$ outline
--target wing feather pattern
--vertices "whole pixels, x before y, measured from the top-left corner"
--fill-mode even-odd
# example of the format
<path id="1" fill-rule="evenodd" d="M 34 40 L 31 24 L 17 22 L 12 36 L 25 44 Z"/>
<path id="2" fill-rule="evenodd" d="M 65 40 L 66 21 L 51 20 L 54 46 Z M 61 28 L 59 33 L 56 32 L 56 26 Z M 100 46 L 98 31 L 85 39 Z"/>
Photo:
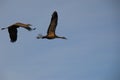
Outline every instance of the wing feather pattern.
<path id="1" fill-rule="evenodd" d="M 17 28 L 15 28 L 9 27 L 8 29 L 9 35 L 11 42 L 15 42 L 17 39 Z"/>
<path id="2" fill-rule="evenodd" d="M 48 35 L 54 33 L 55 35 L 55 32 L 58 20 L 58 15 L 56 11 L 54 11 L 52 15 L 51 21 L 47 32 Z"/>

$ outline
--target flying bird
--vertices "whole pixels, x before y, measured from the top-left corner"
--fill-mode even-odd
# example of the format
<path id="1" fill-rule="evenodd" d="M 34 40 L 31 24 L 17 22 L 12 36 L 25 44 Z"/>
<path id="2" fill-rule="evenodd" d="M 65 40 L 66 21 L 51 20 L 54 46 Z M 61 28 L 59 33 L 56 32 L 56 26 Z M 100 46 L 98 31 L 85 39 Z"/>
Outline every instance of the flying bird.
<path id="1" fill-rule="evenodd" d="M 8 30 L 11 43 L 12 42 L 16 42 L 17 38 L 17 31 L 18 33 L 17 28 L 21 27 L 27 29 L 28 31 L 35 30 L 37 28 L 33 28 L 29 27 L 33 25 L 29 24 L 26 24 L 18 22 L 16 23 L 11 25 L 5 28 L 1 28 L 1 30 L 9 29 Z"/>
<path id="2" fill-rule="evenodd" d="M 56 35 L 55 32 L 58 21 L 58 15 L 56 11 L 54 11 L 52 15 L 51 21 L 48 28 L 47 33 L 47 35 L 43 36 L 40 34 L 37 36 L 37 39 L 41 39 L 39 38 L 45 39 L 43 38 L 50 39 L 59 38 L 64 39 L 68 39 L 65 37 L 61 37 Z"/>

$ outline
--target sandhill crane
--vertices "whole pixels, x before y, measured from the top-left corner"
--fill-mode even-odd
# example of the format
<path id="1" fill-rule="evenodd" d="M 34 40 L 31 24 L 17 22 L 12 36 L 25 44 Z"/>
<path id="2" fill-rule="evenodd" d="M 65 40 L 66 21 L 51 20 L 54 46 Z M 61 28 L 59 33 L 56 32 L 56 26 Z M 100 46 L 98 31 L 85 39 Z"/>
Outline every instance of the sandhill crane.
<path id="1" fill-rule="evenodd" d="M 11 25 L 5 28 L 1 28 L 1 30 L 3 30 L 8 29 L 9 35 L 11 42 L 16 42 L 17 38 L 17 28 L 21 27 L 27 29 L 28 31 L 35 30 L 35 28 L 31 28 L 31 26 L 30 28 L 31 24 L 26 24 L 18 22 L 16 23 Z"/>
<path id="2" fill-rule="evenodd" d="M 43 38 L 42 39 L 46 38 L 47 39 L 52 39 L 56 38 L 67 39 L 66 37 L 61 37 L 56 35 L 55 32 L 58 20 L 58 15 L 56 11 L 54 11 L 52 15 L 51 22 L 50 21 L 49 27 L 47 31 L 47 35 L 46 36 L 42 36 L 40 33 L 37 37 L 37 39 Z"/>

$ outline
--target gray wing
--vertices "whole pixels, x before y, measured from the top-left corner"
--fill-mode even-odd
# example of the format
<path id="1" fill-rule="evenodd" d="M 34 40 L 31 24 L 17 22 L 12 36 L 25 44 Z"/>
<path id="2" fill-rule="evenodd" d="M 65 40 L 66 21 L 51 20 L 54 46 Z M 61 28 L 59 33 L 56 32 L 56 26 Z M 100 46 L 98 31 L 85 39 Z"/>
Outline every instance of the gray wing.
<path id="1" fill-rule="evenodd" d="M 55 32 L 58 20 L 58 15 L 56 11 L 54 11 L 52 15 L 51 21 L 48 29 L 47 34 L 54 33 L 55 35 Z"/>

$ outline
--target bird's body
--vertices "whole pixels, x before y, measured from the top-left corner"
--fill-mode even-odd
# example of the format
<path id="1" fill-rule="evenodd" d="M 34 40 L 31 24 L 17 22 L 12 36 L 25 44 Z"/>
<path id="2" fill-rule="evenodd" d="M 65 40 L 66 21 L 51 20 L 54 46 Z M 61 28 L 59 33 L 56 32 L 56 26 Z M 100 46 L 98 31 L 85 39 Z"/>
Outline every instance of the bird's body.
<path id="1" fill-rule="evenodd" d="M 44 38 L 49 39 L 53 39 L 57 38 L 66 39 L 65 37 L 60 37 L 55 34 L 56 26 L 57 28 L 58 19 L 58 15 L 56 11 L 54 11 L 52 15 L 51 21 L 49 25 L 49 27 L 47 31 L 47 35 L 46 36 L 42 36 L 42 35 L 37 36 L 37 39 L 41 38 L 44 39 Z"/>
<path id="2" fill-rule="evenodd" d="M 32 25 L 30 24 L 26 24 L 18 22 L 5 28 L 1 28 L 1 30 L 8 29 L 9 35 L 11 42 L 15 42 L 17 39 L 17 31 L 18 33 L 17 28 L 22 27 L 28 30 L 29 31 L 34 30 L 35 28 L 32 29 L 30 26 Z"/>

